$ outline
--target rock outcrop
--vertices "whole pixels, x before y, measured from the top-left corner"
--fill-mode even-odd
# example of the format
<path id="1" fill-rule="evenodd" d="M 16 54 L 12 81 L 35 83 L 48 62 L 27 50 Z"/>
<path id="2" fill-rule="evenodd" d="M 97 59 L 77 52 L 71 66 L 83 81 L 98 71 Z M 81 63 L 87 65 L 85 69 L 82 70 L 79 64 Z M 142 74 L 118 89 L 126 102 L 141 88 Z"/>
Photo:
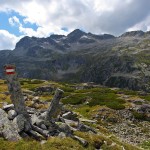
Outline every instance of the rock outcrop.
<path id="1" fill-rule="evenodd" d="M 13 141 L 17 141 L 21 139 L 21 138 L 18 132 L 18 129 L 14 123 L 8 119 L 8 115 L 7 114 L 4 110 L 0 109 L 0 135 L 2 136 L 7 140 Z"/>

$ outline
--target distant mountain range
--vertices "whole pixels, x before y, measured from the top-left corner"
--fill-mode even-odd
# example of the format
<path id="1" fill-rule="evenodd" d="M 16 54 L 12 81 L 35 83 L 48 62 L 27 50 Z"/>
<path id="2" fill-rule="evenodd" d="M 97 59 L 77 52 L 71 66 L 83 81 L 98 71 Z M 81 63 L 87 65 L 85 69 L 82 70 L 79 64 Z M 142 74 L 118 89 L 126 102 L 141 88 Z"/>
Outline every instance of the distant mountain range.
<path id="1" fill-rule="evenodd" d="M 3 77 L 3 65 L 10 63 L 11 64 L 16 64 L 20 77 L 46 79 L 69 82 L 93 82 L 112 87 L 129 88 L 129 89 L 150 91 L 150 32 L 137 31 L 127 32 L 118 37 L 109 34 L 97 35 L 90 33 L 86 33 L 78 29 L 77 29 L 72 32 L 66 36 L 62 35 L 52 35 L 46 38 L 26 37 L 22 38 L 16 45 L 15 49 L 13 51 L 9 50 L 4 50 L 0 51 L 0 77 Z"/>

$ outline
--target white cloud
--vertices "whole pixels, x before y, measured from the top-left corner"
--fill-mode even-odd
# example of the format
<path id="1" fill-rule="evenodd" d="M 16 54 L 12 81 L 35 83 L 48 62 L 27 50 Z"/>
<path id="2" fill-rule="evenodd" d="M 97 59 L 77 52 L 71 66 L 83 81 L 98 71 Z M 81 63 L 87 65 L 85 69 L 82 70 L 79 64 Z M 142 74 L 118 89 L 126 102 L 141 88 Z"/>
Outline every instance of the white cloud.
<path id="1" fill-rule="evenodd" d="M 129 31 L 138 30 L 149 31 L 150 29 L 150 16 L 147 17 L 147 18 L 140 22 L 136 24 L 128 29 L 126 30 Z"/>
<path id="2" fill-rule="evenodd" d="M 7 49 L 5 48 L 10 49 L 14 49 L 15 47 L 16 42 L 18 42 L 21 37 L 17 37 L 14 35 L 9 33 L 8 31 L 4 30 L 0 30 L 0 40 L 1 38 L 0 46 L 0 50 Z"/>
<path id="3" fill-rule="evenodd" d="M 11 12 L 12 10 L 19 13 L 20 15 L 25 17 L 23 21 L 25 23 L 29 22 L 30 23 L 34 23 L 40 27 L 35 31 L 31 28 L 24 28 L 20 23 L 18 19 L 14 17 L 9 19 L 9 23 L 12 25 L 18 25 L 19 31 L 25 35 L 31 36 L 46 37 L 52 33 L 61 34 L 66 34 L 74 29 L 78 28 L 83 29 L 88 32 L 92 32 L 97 34 L 104 33 L 108 33 L 117 35 L 121 34 L 126 31 L 132 29 L 144 29 L 148 30 L 150 27 L 148 23 L 146 24 L 143 23 L 150 14 L 150 0 L 126 0 L 122 1 L 118 0 L 42 0 L 44 1 L 38 0 L 17 0 L 13 1 L 7 0 L 1 0 L 0 7 L 0 11 Z M 61 30 L 62 27 L 66 27 L 69 29 L 68 32 Z"/>
<path id="4" fill-rule="evenodd" d="M 20 26 L 21 25 L 19 19 L 15 16 L 12 17 L 8 19 L 8 20 L 11 26 L 12 24 L 12 26 L 19 25 Z"/>

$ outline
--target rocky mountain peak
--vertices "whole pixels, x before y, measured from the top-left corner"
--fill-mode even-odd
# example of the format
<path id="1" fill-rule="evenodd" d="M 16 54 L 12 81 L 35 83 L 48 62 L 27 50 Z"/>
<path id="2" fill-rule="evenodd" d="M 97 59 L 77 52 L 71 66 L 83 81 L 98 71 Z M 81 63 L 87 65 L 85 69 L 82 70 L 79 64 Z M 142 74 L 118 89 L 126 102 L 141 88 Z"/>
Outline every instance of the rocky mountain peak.
<path id="1" fill-rule="evenodd" d="M 16 42 L 16 46 L 15 49 L 19 49 L 18 48 L 22 47 L 26 48 L 32 46 L 30 45 L 34 45 L 32 44 L 39 38 L 26 36 L 21 39 L 20 40 L 17 44 Z"/>
<path id="2" fill-rule="evenodd" d="M 64 35 L 52 34 L 50 37 L 51 39 L 58 40 L 66 36 Z"/>
<path id="3" fill-rule="evenodd" d="M 94 38 L 101 40 L 103 40 L 115 38 L 116 37 L 110 34 L 107 34 L 97 35 L 90 33 L 88 33 L 88 35 Z"/>
<path id="4" fill-rule="evenodd" d="M 79 29 L 77 29 L 73 31 L 69 34 L 67 36 L 69 42 L 75 42 L 79 39 L 84 35 L 88 35 L 87 34 Z"/>
<path id="5" fill-rule="evenodd" d="M 141 30 L 137 31 L 125 32 L 125 33 L 120 36 L 122 37 L 140 37 L 144 35 L 145 33 L 142 31 Z"/>

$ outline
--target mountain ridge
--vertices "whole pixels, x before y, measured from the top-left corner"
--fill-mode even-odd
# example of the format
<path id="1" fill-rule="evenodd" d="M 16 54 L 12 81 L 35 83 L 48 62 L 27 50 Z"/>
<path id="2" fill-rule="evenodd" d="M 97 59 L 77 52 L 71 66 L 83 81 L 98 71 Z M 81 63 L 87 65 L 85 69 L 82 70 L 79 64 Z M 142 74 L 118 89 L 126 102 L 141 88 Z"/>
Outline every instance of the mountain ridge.
<path id="1" fill-rule="evenodd" d="M 134 90 L 141 90 L 150 91 L 150 85 L 149 81 L 150 77 L 150 36 L 149 32 L 135 31 L 127 32 L 118 37 L 109 34 L 97 35 L 90 33 L 86 33 L 78 29 L 77 29 L 72 32 L 66 36 L 64 35 L 56 35 L 54 34 L 46 38 L 28 37 L 27 36 L 21 39 L 16 45 L 15 49 L 12 51 L 0 51 L 0 66 L 10 63 L 16 64 L 17 68 L 18 68 L 20 77 L 31 78 L 48 79 L 60 81 L 75 82 L 94 82 L 99 84 L 106 85 L 111 87 L 115 87 L 128 88 Z M 1 70 L 0 75 L 2 79 L 3 73 Z"/>

